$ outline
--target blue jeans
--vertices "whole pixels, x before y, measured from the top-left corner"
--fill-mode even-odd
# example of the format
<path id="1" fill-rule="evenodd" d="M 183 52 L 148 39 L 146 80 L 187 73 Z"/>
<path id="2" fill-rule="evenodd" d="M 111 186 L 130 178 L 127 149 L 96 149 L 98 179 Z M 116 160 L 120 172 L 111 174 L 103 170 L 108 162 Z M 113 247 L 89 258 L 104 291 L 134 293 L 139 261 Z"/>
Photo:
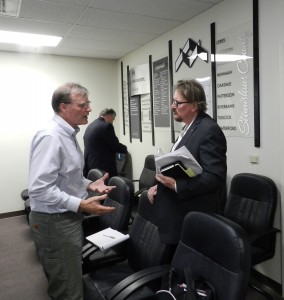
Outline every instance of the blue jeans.
<path id="1" fill-rule="evenodd" d="M 30 227 L 31 227 L 38 254 L 48 281 L 48 294 L 51 299 L 56 300 L 83 300 L 82 268 L 81 266 L 82 258 L 82 243 L 83 239 L 82 228 L 82 215 L 79 213 L 69 212 L 58 214 L 50 214 L 35 212 L 31 211 L 30 216 Z"/>

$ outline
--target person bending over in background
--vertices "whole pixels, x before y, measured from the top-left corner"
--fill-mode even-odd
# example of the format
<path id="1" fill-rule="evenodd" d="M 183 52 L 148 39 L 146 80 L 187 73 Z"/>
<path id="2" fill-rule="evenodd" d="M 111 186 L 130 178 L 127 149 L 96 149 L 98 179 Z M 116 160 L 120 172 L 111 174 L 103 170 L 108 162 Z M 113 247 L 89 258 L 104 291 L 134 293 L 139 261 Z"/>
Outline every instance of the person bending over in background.
<path id="1" fill-rule="evenodd" d="M 206 97 L 202 85 L 195 80 L 181 80 L 177 82 L 171 107 L 175 121 L 185 123 L 183 135 L 179 137 L 173 146 L 172 151 L 184 146 L 188 149 L 204 170 L 200 175 L 186 179 L 168 177 L 157 173 L 156 178 L 159 183 L 148 190 L 148 198 L 151 203 L 156 206 L 155 211 L 159 211 L 158 219 L 161 241 L 176 244 L 180 237 L 181 229 L 183 220 L 186 214 L 190 211 L 219 212 L 220 209 L 221 193 L 225 188 L 227 167 L 226 162 L 226 154 L 227 148 L 225 136 L 215 120 L 205 113 L 206 109 Z"/>
<path id="2" fill-rule="evenodd" d="M 79 130 L 78 125 L 87 124 L 88 120 L 88 115 L 91 110 L 87 89 L 76 83 L 67 83 L 55 90 L 52 97 L 52 107 L 55 113 L 53 119 L 45 129 L 38 131 L 33 140 L 31 146 L 29 177 L 29 196 L 31 204 L 30 223 L 38 254 L 48 281 L 48 296 L 54 300 L 83 300 L 82 263 L 82 244 L 83 240 L 82 227 L 83 212 L 94 213 L 99 215 L 113 212 L 115 208 L 102 206 L 100 203 L 114 187 L 105 185 L 104 180 L 108 178 L 108 173 L 97 181 L 92 182 L 83 177 L 83 167 L 84 163 L 83 154 L 76 139 L 76 135 Z M 101 192 L 101 196 L 87 198 L 87 190 Z"/>
<path id="3" fill-rule="evenodd" d="M 84 170 L 84 176 L 87 177 L 88 173 L 91 169 L 97 168 L 105 171 L 109 174 L 109 178 L 118 175 L 117 169 L 116 158 L 116 153 L 127 153 L 127 147 L 119 142 L 114 129 L 113 122 L 116 116 L 116 112 L 112 109 L 105 108 L 100 114 L 98 118 L 88 125 L 84 135 L 84 143 L 85 147 L 84 154 L 85 163 Z"/>

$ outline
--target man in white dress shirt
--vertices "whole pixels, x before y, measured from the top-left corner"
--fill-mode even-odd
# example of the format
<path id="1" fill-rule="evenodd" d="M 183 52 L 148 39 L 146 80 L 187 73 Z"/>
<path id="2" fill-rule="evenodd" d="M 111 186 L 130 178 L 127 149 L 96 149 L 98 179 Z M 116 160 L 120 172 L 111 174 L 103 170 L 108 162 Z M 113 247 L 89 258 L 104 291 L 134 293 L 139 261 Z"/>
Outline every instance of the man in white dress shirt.
<path id="1" fill-rule="evenodd" d="M 87 88 L 75 83 L 66 83 L 54 91 L 52 98 L 52 107 L 55 113 L 51 122 L 42 130 L 38 131 L 32 141 L 30 157 L 29 188 L 29 196 L 31 204 L 30 224 L 37 249 L 44 271 L 48 280 L 48 294 L 50 299 L 65 300 L 83 300 L 83 294 L 81 265 L 83 236 L 82 231 L 82 212 L 101 214 L 113 212 L 114 208 L 102 206 L 100 203 L 114 187 L 107 186 L 103 183 L 109 174 L 94 182 L 84 178 L 82 173 L 84 162 L 83 155 L 75 136 L 79 130 L 78 125 L 88 124 L 88 116 L 91 111 Z M 102 196 L 87 198 L 88 190 L 101 192 Z"/>

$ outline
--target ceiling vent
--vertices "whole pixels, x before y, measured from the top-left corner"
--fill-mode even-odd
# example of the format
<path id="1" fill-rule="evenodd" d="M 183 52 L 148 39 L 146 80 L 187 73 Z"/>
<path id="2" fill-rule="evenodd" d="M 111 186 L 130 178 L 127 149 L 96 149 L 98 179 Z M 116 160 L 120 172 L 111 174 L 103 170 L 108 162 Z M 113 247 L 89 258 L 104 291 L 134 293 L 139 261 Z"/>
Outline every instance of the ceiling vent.
<path id="1" fill-rule="evenodd" d="M 0 0 L 0 15 L 4 15 L 8 16 L 17 17 L 19 16 L 20 8 L 22 0 Z"/>

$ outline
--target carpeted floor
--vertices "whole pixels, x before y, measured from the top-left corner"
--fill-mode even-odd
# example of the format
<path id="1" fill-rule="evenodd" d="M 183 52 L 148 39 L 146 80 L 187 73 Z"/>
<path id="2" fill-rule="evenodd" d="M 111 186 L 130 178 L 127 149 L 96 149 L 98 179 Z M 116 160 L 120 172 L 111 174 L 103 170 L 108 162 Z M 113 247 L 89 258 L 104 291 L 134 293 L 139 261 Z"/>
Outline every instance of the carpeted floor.
<path id="1" fill-rule="evenodd" d="M 48 300 L 47 291 L 47 281 L 45 277 L 40 263 L 37 257 L 29 226 L 27 225 L 26 215 L 1 219 L 0 220 L 0 300 Z"/>
<path id="2" fill-rule="evenodd" d="M 40 263 L 37 257 L 29 226 L 27 225 L 26 215 L 1 219 L 0 220 L 0 300 L 49 300 L 46 290 L 47 288 L 47 281 L 45 277 Z M 267 299 L 250 289 L 249 290 L 246 300 L 264 300 Z M 281 297 L 268 290 L 273 296 L 273 300 L 284 300 Z"/>

